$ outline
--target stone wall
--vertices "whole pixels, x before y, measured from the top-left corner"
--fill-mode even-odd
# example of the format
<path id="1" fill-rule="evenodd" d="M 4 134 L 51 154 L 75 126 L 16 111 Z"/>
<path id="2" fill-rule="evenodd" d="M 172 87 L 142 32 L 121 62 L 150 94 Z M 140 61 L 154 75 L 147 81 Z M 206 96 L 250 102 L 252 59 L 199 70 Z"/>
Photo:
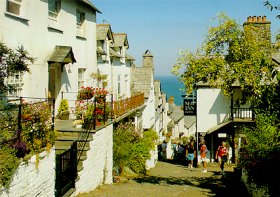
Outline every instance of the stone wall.
<path id="1" fill-rule="evenodd" d="M 113 180 L 112 176 L 113 158 L 112 152 L 113 148 L 113 124 L 111 124 L 99 130 L 93 134 L 93 139 L 90 143 L 90 150 L 87 151 L 87 159 L 83 163 L 83 170 L 78 173 L 79 179 L 76 183 L 76 190 L 73 196 L 75 196 L 80 193 L 88 192 L 93 190 L 100 185 L 105 184 L 111 184 Z"/>
<path id="2" fill-rule="evenodd" d="M 262 186 L 258 186 L 253 180 L 249 179 L 248 174 L 248 172 L 246 170 L 242 169 L 242 173 L 241 180 L 244 184 L 245 185 L 250 196 L 255 197 L 269 197 L 269 191 L 268 187 L 264 185 Z"/>
<path id="3" fill-rule="evenodd" d="M 18 197 L 49 196 L 54 196 L 55 190 L 55 151 L 53 147 L 49 153 L 45 151 L 39 154 L 39 162 L 36 166 L 36 155 L 34 155 L 26 162 L 22 162 L 16 171 L 14 175 L 9 189 L 0 189 L 0 197 Z"/>

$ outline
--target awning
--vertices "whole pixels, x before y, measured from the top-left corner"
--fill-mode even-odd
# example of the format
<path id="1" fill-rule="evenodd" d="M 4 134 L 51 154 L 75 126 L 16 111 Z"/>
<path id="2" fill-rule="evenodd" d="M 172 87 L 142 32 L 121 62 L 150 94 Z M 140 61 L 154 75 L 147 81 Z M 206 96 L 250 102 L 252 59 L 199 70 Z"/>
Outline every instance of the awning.
<path id="1" fill-rule="evenodd" d="M 56 46 L 53 53 L 52 54 L 48 61 L 50 63 L 75 63 L 76 61 L 74 57 L 73 50 L 72 52 L 72 47 L 68 46 Z"/>
<path id="2" fill-rule="evenodd" d="M 227 121 L 229 122 L 225 122 L 217 125 L 207 130 L 207 134 L 209 134 L 213 133 L 213 132 L 218 130 L 222 128 L 223 127 L 224 127 L 232 122 L 233 121 Z"/>

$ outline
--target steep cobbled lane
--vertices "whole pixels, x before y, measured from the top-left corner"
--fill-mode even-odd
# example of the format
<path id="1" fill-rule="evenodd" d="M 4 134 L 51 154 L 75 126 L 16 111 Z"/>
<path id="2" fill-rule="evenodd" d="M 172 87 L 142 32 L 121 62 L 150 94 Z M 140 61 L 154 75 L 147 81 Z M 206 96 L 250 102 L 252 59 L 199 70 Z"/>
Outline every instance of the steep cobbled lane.
<path id="1" fill-rule="evenodd" d="M 212 196 L 223 197 L 238 196 L 246 197 L 245 189 L 241 185 L 233 172 L 233 168 L 229 165 L 224 168 L 226 172 L 224 178 L 219 172 L 219 168 L 217 164 L 209 164 L 207 173 L 203 173 L 201 167 L 195 168 L 187 168 L 186 166 L 164 162 L 158 162 L 155 168 L 148 171 L 148 175 L 144 177 L 128 181 L 124 183 L 117 183 L 110 185 L 104 185 L 94 190 L 92 193 L 82 194 L 78 197 L 151 197 L 189 197 L 197 197 Z"/>

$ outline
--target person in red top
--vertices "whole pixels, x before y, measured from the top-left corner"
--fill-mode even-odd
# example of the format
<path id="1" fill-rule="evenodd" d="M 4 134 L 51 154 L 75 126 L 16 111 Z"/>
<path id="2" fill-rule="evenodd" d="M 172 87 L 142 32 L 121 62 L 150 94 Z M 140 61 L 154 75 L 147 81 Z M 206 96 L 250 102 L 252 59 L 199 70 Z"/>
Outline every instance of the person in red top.
<path id="1" fill-rule="evenodd" d="M 203 164 L 203 171 L 201 171 L 205 173 L 207 172 L 207 168 L 206 157 L 207 149 L 206 144 L 204 139 L 201 140 L 200 152 L 201 160 Z"/>
<path id="2" fill-rule="evenodd" d="M 224 175 L 224 165 L 227 160 L 228 154 L 228 148 L 226 147 L 226 143 L 224 140 L 221 145 L 222 146 L 219 146 L 216 152 L 216 159 L 218 159 L 221 170 L 222 175 Z"/>

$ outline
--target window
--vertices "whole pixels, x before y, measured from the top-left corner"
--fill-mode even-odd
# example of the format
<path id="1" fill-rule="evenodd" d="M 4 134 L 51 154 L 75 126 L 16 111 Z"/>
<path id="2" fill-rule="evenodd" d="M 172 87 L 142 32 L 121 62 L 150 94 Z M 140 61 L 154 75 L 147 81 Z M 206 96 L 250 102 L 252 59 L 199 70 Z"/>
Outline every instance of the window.
<path id="1" fill-rule="evenodd" d="M 77 36 L 81 37 L 85 37 L 84 25 L 85 17 L 85 13 L 81 12 L 80 10 L 76 10 L 76 16 L 77 32 Z"/>
<path id="2" fill-rule="evenodd" d="M 78 90 L 80 90 L 84 83 L 84 77 L 85 69 L 83 68 L 79 68 L 78 71 Z"/>
<path id="3" fill-rule="evenodd" d="M 7 0 L 7 12 L 17 15 L 20 15 L 20 9 L 22 0 Z"/>
<path id="4" fill-rule="evenodd" d="M 57 17 L 59 12 L 61 8 L 61 0 L 48 0 L 48 4 L 49 16 L 53 18 L 56 18 Z"/>
<path id="5" fill-rule="evenodd" d="M 23 73 L 19 72 L 18 73 L 14 73 L 9 76 L 7 80 L 7 85 L 11 87 L 9 90 L 9 91 L 8 95 L 11 96 L 21 96 L 22 94 L 23 84 L 24 86 L 23 79 Z"/>
<path id="6" fill-rule="evenodd" d="M 83 24 L 85 20 L 85 13 L 81 12 L 80 10 L 76 10 L 76 20 L 77 26 L 80 26 L 80 28 Z"/>

